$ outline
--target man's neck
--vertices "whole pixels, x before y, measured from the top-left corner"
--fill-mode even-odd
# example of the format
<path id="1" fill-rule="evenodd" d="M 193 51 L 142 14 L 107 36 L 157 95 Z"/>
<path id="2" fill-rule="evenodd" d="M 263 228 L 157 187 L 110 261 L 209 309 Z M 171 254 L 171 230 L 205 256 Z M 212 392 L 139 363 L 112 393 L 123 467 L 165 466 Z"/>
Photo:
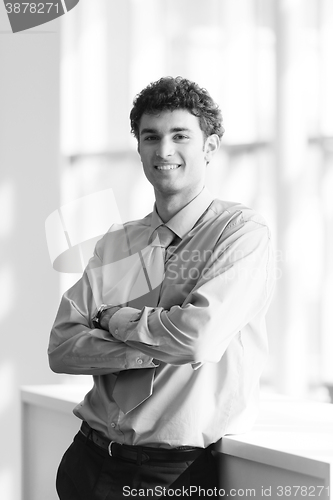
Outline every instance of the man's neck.
<path id="1" fill-rule="evenodd" d="M 197 192 L 193 192 L 186 194 L 182 193 L 179 195 L 178 193 L 173 195 L 167 196 L 160 196 L 160 193 L 155 192 L 156 207 L 159 216 L 164 223 L 168 222 L 171 218 L 194 199 L 201 192 L 203 188 L 202 188 Z"/>

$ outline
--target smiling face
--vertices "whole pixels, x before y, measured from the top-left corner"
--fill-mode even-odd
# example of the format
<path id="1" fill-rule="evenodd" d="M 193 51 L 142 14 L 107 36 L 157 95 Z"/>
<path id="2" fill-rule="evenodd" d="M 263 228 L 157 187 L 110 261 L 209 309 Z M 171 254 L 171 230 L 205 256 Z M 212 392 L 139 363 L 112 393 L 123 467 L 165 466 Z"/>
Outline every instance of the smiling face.
<path id="1" fill-rule="evenodd" d="M 157 114 L 143 114 L 141 119 L 139 128 L 138 151 L 140 155 L 145 175 L 154 188 L 156 201 L 176 196 L 180 196 L 184 201 L 183 206 L 193 199 L 202 190 L 205 181 L 206 167 L 212 156 L 219 146 L 219 137 L 214 134 L 206 138 L 200 127 L 199 119 L 184 108 L 172 111 L 162 111 Z"/>

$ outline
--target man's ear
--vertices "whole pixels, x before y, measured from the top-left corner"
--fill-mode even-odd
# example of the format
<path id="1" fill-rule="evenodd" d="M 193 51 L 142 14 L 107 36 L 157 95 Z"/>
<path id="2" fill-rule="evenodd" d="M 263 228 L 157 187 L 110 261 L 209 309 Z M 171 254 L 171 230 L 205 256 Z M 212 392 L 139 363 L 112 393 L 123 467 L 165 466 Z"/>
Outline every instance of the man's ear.
<path id="1" fill-rule="evenodd" d="M 220 146 L 220 139 L 218 135 L 217 134 L 213 134 L 209 136 L 208 136 L 206 140 L 204 145 L 205 159 L 207 163 L 208 164 L 211 160 L 213 156 L 218 150 Z"/>

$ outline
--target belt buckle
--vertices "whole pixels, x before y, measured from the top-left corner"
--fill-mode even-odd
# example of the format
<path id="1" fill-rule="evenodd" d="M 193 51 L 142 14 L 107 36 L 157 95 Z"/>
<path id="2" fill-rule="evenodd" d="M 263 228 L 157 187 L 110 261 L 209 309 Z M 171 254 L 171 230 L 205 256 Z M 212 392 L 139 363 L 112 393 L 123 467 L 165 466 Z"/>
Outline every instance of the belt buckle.
<path id="1" fill-rule="evenodd" d="M 111 457 L 112 457 L 112 444 L 116 441 L 111 441 L 108 446 L 108 452 Z"/>

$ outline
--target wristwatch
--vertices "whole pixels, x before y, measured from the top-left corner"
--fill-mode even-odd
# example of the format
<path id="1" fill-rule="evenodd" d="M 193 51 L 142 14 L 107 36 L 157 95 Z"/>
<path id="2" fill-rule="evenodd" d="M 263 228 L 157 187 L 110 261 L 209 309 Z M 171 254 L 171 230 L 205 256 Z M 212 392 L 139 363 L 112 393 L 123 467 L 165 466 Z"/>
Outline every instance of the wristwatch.
<path id="1" fill-rule="evenodd" d="M 113 305 L 101 304 L 97 311 L 96 315 L 92 318 L 92 322 L 95 328 L 103 329 L 102 328 L 100 324 L 102 313 L 106 310 L 111 308 L 114 307 Z"/>

